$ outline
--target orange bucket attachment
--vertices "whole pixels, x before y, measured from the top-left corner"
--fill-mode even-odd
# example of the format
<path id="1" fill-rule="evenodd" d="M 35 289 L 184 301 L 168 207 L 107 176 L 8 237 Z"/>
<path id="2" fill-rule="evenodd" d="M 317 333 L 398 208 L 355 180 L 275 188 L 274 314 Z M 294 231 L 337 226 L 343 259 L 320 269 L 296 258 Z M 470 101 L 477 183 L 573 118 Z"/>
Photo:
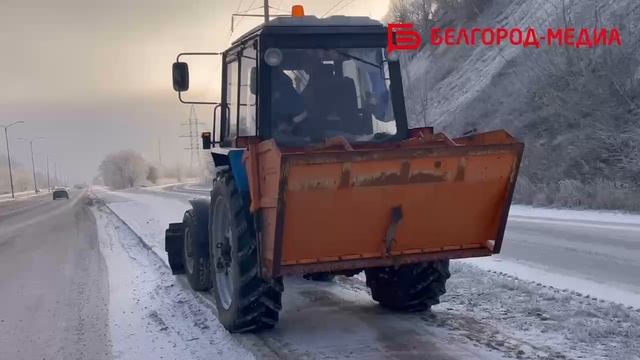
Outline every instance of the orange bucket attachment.
<path id="1" fill-rule="evenodd" d="M 499 251 L 524 146 L 503 130 L 451 140 L 440 134 L 424 139 L 413 139 L 399 143 L 362 147 L 341 146 L 302 151 L 281 149 L 271 140 L 250 147 L 246 159 L 252 202 L 252 211 L 259 211 L 262 272 L 270 276 L 321 271 L 333 271 L 425 261 L 434 259 L 486 256 Z"/>

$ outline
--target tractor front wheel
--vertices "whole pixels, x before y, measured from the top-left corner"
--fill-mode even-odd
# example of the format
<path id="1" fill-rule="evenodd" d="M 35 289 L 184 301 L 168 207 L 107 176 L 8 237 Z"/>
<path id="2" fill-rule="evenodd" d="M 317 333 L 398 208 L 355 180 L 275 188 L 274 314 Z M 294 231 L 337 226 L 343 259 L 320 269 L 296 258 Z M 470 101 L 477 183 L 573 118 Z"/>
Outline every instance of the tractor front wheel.
<path id="1" fill-rule="evenodd" d="M 183 233 L 183 244 L 184 248 L 182 252 L 184 268 L 186 276 L 192 288 L 197 291 L 207 291 L 210 287 L 209 252 L 207 230 L 206 215 L 199 217 L 195 209 L 190 209 L 185 212 L 183 219 L 184 228 Z M 203 217 L 205 221 L 201 221 Z"/>
<path id="2" fill-rule="evenodd" d="M 212 257 L 210 261 L 211 274 L 215 287 L 215 298 L 220 322 L 229 332 L 251 332 L 274 327 L 278 321 L 281 308 L 281 296 L 283 289 L 282 278 L 264 280 L 259 276 L 257 243 L 252 219 L 245 202 L 240 194 L 230 173 L 226 172 L 219 174 L 212 189 L 210 216 L 210 246 Z"/>
<path id="3" fill-rule="evenodd" d="M 450 277 L 449 266 L 449 260 L 439 260 L 396 267 L 387 267 L 366 269 L 366 284 L 370 289 L 374 300 L 384 307 L 392 310 L 413 312 L 429 310 L 431 306 L 438 304 L 440 296 L 444 295 L 446 291 L 446 281 Z"/>

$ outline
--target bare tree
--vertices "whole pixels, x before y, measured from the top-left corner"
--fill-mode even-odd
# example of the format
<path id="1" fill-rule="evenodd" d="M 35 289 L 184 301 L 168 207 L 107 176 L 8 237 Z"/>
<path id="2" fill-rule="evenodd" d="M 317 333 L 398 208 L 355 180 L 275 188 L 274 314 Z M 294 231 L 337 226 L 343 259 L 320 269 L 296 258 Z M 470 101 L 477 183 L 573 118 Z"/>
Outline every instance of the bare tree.
<path id="1" fill-rule="evenodd" d="M 147 175 L 146 178 L 148 180 L 152 183 L 156 184 L 157 181 L 159 177 L 159 172 L 158 168 L 154 166 L 150 166 L 148 169 Z"/>
<path id="2" fill-rule="evenodd" d="M 148 172 L 149 167 L 145 159 L 138 153 L 132 150 L 125 150 L 107 155 L 99 167 L 99 171 L 105 185 L 115 189 L 120 189 L 132 187 L 145 178 Z"/>

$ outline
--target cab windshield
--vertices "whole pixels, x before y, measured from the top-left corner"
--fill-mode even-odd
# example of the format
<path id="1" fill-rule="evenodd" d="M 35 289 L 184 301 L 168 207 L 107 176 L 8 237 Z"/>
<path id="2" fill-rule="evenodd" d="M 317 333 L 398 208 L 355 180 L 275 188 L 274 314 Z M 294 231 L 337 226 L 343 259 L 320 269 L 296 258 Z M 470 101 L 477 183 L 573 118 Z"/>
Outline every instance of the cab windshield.
<path id="1" fill-rule="evenodd" d="M 383 50 L 379 48 L 357 48 L 339 49 L 268 49 L 265 57 L 275 54 L 271 74 L 271 133 L 276 142 L 287 145 L 303 145 L 322 142 L 332 137 L 343 136 L 350 142 L 382 142 L 397 134 L 396 121 L 393 113 L 388 78 L 387 63 L 384 59 Z"/>

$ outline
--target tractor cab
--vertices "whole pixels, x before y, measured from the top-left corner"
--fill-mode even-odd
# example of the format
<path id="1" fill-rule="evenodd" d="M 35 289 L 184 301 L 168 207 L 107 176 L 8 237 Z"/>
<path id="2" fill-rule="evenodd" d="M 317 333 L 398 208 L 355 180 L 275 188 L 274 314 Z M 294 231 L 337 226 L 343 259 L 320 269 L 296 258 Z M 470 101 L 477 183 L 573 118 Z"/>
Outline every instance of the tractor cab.
<path id="1" fill-rule="evenodd" d="M 222 53 L 222 97 L 216 108 L 216 119 L 211 141 L 223 147 L 243 147 L 247 139 L 273 140 L 282 147 L 303 147 L 324 142 L 331 138 L 342 137 L 351 144 L 383 142 L 407 138 L 407 126 L 399 63 L 387 57 L 387 28 L 379 22 L 365 17 L 335 16 L 323 19 L 312 16 L 279 17 L 257 27 L 235 41 L 229 49 Z M 174 64 L 174 88 L 180 91 L 180 81 L 188 77 L 186 62 Z"/>

